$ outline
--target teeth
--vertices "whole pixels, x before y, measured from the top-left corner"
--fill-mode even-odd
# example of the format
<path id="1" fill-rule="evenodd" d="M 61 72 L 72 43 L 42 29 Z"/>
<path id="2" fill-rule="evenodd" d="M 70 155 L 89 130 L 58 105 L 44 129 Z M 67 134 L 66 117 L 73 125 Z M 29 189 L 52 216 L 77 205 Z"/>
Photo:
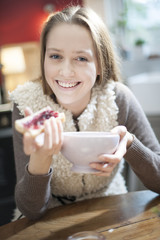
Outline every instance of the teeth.
<path id="1" fill-rule="evenodd" d="M 67 83 L 58 81 L 58 84 L 63 87 L 68 88 L 69 88 L 73 87 L 77 85 L 77 82 L 73 83 Z"/>

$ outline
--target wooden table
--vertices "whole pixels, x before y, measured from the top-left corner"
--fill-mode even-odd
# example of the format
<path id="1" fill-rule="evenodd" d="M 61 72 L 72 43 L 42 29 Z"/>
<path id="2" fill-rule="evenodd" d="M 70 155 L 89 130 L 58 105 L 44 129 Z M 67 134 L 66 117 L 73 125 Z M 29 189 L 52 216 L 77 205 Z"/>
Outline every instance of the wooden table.
<path id="1" fill-rule="evenodd" d="M 95 231 L 100 232 L 109 240 L 129 240 L 133 239 L 140 240 L 160 240 L 160 218 L 154 211 L 155 207 L 160 210 L 160 196 L 157 194 L 147 190 L 144 191 L 132 192 L 125 194 L 106 197 L 88 200 L 59 207 L 49 210 L 44 217 L 37 221 L 30 221 L 25 218 L 2 226 L 0 228 L 0 240 L 8 239 L 13 240 L 66 240 L 68 236 L 76 232 L 83 231 Z"/>

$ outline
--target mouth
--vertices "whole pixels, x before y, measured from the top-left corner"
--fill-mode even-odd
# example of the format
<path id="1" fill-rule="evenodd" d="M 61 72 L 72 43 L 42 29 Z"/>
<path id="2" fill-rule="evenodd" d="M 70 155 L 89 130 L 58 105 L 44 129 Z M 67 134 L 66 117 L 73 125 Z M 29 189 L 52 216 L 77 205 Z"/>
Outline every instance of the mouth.
<path id="1" fill-rule="evenodd" d="M 57 84 L 61 87 L 66 89 L 70 89 L 75 87 L 79 85 L 81 83 L 79 82 L 64 82 L 56 80 Z"/>

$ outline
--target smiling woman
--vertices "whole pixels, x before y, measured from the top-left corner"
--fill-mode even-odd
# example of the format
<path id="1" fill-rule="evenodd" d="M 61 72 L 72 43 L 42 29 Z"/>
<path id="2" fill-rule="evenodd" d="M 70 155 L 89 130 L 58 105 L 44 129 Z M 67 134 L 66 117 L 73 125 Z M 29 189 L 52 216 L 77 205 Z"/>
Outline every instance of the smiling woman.
<path id="1" fill-rule="evenodd" d="M 102 20 L 90 9 L 78 7 L 69 7 L 50 16 L 43 29 L 41 36 L 41 77 L 35 81 L 28 82 L 23 85 L 16 88 L 9 96 L 14 101 L 13 122 L 25 115 L 29 115 L 49 105 L 53 111 L 64 112 L 66 119 L 65 123 L 58 122 L 52 117 L 44 122 L 44 144 L 38 145 L 35 138 L 26 132 L 22 135 L 18 134 L 13 127 L 17 181 L 15 193 L 16 203 L 20 211 L 27 217 L 31 219 L 36 219 L 46 212 L 48 208 L 55 207 L 59 205 L 90 198 L 123 193 L 127 191 L 124 179 L 122 173 L 124 159 L 128 162 L 144 184 L 153 191 L 160 193 L 160 177 L 159 173 L 160 161 L 160 146 L 139 104 L 129 89 L 117 80 L 120 80 L 117 59 L 114 52 L 110 36 Z M 93 158 L 89 159 L 89 166 L 93 169 L 92 174 L 83 172 L 79 173 L 75 173 L 72 169 L 72 163 L 67 160 L 61 153 L 62 148 L 64 143 L 63 138 L 63 132 L 88 132 L 107 132 L 111 132 L 118 135 L 119 143 L 115 151 L 109 154 L 107 152 L 107 147 L 104 147 L 96 157 L 95 162 Z M 75 157 L 79 154 L 79 148 L 76 146 Z"/>

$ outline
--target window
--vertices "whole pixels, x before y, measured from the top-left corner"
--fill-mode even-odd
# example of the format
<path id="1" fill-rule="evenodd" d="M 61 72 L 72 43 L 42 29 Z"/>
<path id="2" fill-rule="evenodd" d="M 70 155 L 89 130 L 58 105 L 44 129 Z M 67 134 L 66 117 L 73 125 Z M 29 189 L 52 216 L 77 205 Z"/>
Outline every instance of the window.
<path id="1" fill-rule="evenodd" d="M 126 12 L 126 16 L 124 15 L 126 18 L 126 36 L 130 46 L 139 45 L 143 45 L 144 43 L 146 57 L 147 56 L 160 56 L 160 46 L 159 42 L 160 36 L 160 0 L 125 0 L 124 3 L 124 13 Z"/>
<path id="2" fill-rule="evenodd" d="M 160 36 L 160 0 L 115 0 L 109 1 L 111 0 L 106 0 L 105 3 L 106 3 L 105 7 L 106 15 L 106 23 L 110 29 L 113 34 L 113 36 L 120 51 L 122 56 L 125 58 L 130 58 L 135 51 L 135 48 L 138 46 L 144 47 L 143 48 L 144 57 L 148 58 L 153 57 L 160 57 L 160 46 L 159 42 Z"/>

